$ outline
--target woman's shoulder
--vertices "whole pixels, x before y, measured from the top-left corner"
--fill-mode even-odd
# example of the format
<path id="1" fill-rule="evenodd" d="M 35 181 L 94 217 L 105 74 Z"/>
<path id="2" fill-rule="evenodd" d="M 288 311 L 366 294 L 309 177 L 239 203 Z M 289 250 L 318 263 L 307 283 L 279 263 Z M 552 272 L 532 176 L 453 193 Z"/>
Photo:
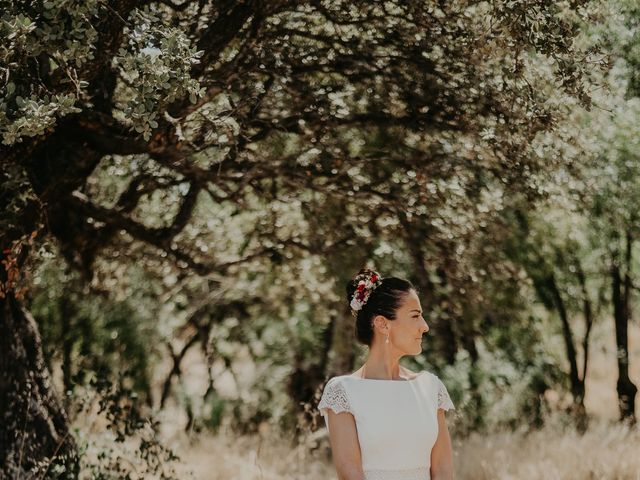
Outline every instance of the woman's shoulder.
<path id="1" fill-rule="evenodd" d="M 423 369 L 416 372 L 413 371 L 407 368 L 404 368 L 404 372 L 405 376 L 408 380 L 412 380 L 425 375 L 426 374 L 431 374 L 428 371 Z"/>
<path id="2" fill-rule="evenodd" d="M 425 369 L 418 371 L 418 375 L 423 375 L 430 378 L 437 378 L 437 375 L 432 372 L 432 371 Z"/>
<path id="3" fill-rule="evenodd" d="M 345 374 L 337 375 L 328 378 L 324 383 L 323 390 L 326 391 L 344 390 L 344 386 L 345 380 L 349 375 Z"/>
<path id="4" fill-rule="evenodd" d="M 345 387 L 340 375 L 329 378 L 325 384 L 323 390 L 318 406 L 318 408 L 323 415 L 326 415 L 329 408 L 336 413 L 340 413 L 345 411 L 353 413 L 351 403 L 349 396 L 346 392 L 347 388 Z"/>
<path id="5" fill-rule="evenodd" d="M 441 408 L 445 410 L 456 409 L 452 401 L 446 386 L 439 376 L 432 372 L 424 370 L 427 377 L 430 378 L 433 389 L 435 392 L 437 399 L 438 408 Z"/>
<path id="6" fill-rule="evenodd" d="M 434 379 L 438 377 L 431 371 L 427 369 L 421 369 L 417 371 L 414 371 L 408 368 L 403 368 L 403 373 L 405 377 L 409 380 L 420 378 L 425 378 Z"/>
<path id="7" fill-rule="evenodd" d="M 348 374 L 342 374 L 336 375 L 331 377 L 326 380 L 325 385 L 327 387 L 334 385 L 342 384 L 343 382 L 352 380 L 357 380 L 357 377 L 350 373 L 346 373 Z"/>

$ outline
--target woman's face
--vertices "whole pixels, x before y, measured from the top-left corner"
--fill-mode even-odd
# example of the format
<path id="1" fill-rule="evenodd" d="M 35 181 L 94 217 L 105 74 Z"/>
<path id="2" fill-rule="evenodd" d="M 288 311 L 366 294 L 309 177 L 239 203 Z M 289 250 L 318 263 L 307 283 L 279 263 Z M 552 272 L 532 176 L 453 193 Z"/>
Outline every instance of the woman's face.
<path id="1" fill-rule="evenodd" d="M 389 327 L 389 342 L 394 349 L 400 350 L 401 354 L 406 355 L 415 355 L 421 353 L 422 349 L 422 338 L 423 334 L 429 331 L 429 327 L 422 315 L 422 310 L 418 296 L 414 290 L 410 290 L 406 296 L 404 302 L 397 311 L 395 320 L 387 322 Z"/>

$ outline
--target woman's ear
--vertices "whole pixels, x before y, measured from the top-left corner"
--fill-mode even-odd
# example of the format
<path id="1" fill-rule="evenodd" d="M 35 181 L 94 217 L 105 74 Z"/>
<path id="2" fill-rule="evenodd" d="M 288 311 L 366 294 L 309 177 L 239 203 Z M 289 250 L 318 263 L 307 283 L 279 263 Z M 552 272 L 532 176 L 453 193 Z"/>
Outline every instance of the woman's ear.
<path id="1" fill-rule="evenodd" d="M 373 319 L 374 329 L 377 327 L 380 331 L 384 332 L 388 331 L 388 320 L 382 315 L 378 315 Z"/>

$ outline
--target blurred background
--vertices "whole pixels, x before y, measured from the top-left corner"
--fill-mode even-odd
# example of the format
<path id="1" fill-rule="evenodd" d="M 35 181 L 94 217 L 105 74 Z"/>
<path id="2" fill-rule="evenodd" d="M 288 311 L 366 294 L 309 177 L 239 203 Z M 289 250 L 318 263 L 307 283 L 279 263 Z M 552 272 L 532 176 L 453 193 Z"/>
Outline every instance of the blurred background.
<path id="1" fill-rule="evenodd" d="M 632 0 L 545 2 L 196 1 L 52 0 L 11 3 L 3 9 L 0 31 L 0 183 L 2 267 L 0 271 L 0 465 L 6 478 L 335 479 L 326 430 L 316 407 L 326 379 L 358 369 L 368 352 L 356 342 L 344 286 L 363 266 L 411 280 L 417 288 L 429 327 L 421 355 L 402 359 L 407 368 L 435 372 L 445 383 L 457 409 L 447 413 L 457 479 L 640 479 L 637 386 L 640 382 L 640 44 L 638 4 Z"/>

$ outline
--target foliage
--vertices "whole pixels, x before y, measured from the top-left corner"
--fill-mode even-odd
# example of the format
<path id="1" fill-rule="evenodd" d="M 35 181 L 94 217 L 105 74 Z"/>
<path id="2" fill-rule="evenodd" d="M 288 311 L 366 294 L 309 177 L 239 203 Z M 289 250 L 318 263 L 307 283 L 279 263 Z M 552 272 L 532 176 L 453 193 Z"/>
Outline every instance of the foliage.
<path id="1" fill-rule="evenodd" d="M 626 115 L 601 130 L 602 112 L 597 87 L 631 75 L 632 68 L 620 67 L 612 46 L 623 38 L 630 66 L 636 51 L 608 2 L 427 2 L 411 1 L 149 2 L 143 9 L 128 1 L 59 2 L 14 2 L 3 12 L 1 58 L 6 80 L 0 86 L 1 159 L 13 174 L 2 177 L 3 199 L 12 210 L 11 222 L 29 231 L 42 217 L 59 256 L 82 276 L 65 272 L 61 262 L 45 265 L 31 305 L 40 320 L 50 359 L 58 343 L 67 341 L 78 372 L 104 363 L 109 376 L 134 369 L 140 391 L 148 388 L 148 354 L 159 352 L 171 364 L 163 385 L 170 394 L 179 388 L 191 423 L 220 427 L 227 415 L 240 430 L 253 431 L 268 420 L 292 429 L 303 404 L 327 375 L 350 367 L 362 352 L 340 346 L 353 338 L 344 299 L 344 282 L 369 259 L 384 273 L 408 277 L 418 286 L 432 331 L 423 356 L 413 360 L 415 367 L 447 372 L 459 387 L 452 389 L 468 419 L 467 431 L 481 426 L 482 418 L 513 425 L 518 417 L 538 422 L 545 407 L 543 392 L 561 383 L 557 363 L 538 347 L 546 341 L 545 318 L 535 310 L 533 274 L 554 262 L 553 249 L 579 250 L 588 260 L 598 256 L 586 233 L 563 238 L 561 228 L 572 229 L 574 195 L 604 191 L 606 196 L 585 208 L 608 201 L 611 210 L 619 194 L 634 203 L 635 103 L 624 100 Z M 516 206 L 526 212 L 557 198 L 557 224 L 532 215 L 535 235 L 527 240 L 517 236 Z M 196 348 L 203 375 L 196 389 L 183 380 L 190 373 L 184 365 Z M 508 387 L 517 391 L 508 410 L 496 401 Z M 226 374 L 236 386 L 225 393 L 216 377 Z M 579 130 L 590 121 L 602 136 L 593 138 Z M 78 312 L 68 318 L 60 312 L 65 300 Z M 86 296 L 88 289 L 106 292 L 102 300 Z M 540 246 L 545 263 L 532 256 L 533 246 Z M 604 42 L 597 30 L 617 32 Z M 615 148 L 599 156 L 602 146 L 614 142 Z M 616 216 L 632 221 L 634 209 Z"/>
<path id="2" fill-rule="evenodd" d="M 87 423 L 87 417 L 94 421 L 104 418 L 108 434 L 103 441 L 86 436 L 80 430 L 76 431 L 81 443 L 80 448 L 82 472 L 81 478 L 94 480 L 158 478 L 164 480 L 170 480 L 179 478 L 176 473 L 175 466 L 179 458 L 173 451 L 160 442 L 158 434 L 159 424 L 151 415 L 145 413 L 135 392 L 94 374 L 83 386 L 84 395 L 78 398 L 78 415 L 82 423 Z"/>
<path id="3" fill-rule="evenodd" d="M 187 95 L 192 103 L 196 103 L 198 96 L 204 95 L 204 90 L 195 79 L 190 78 L 190 68 L 197 63 L 204 52 L 191 47 L 189 38 L 178 28 L 163 27 L 159 17 L 147 8 L 143 11 L 135 10 L 131 15 L 131 27 L 127 27 L 124 32 L 128 39 L 128 47 L 120 49 L 114 59 L 115 66 L 120 70 L 123 83 L 122 88 L 128 92 L 122 94 L 122 98 L 128 98 L 126 105 L 120 107 L 122 118 L 131 121 L 137 133 L 141 133 L 144 139 L 148 140 L 153 129 L 158 128 L 157 118 L 161 109 L 177 99 Z"/>
<path id="4" fill-rule="evenodd" d="M 97 33 L 91 22 L 106 8 L 102 0 L 79 1 L 47 0 L 32 6 L 27 2 L 11 2 L 4 8 L 0 25 L 0 37 L 4 39 L 0 52 L 0 64 L 4 79 L 0 94 L 0 130 L 4 143 L 9 145 L 21 141 L 23 137 L 34 137 L 42 135 L 51 130 L 58 118 L 80 110 L 75 104 L 87 83 L 86 79 L 78 78 L 78 71 L 86 61 L 93 58 Z M 46 87 L 38 77 L 37 73 L 28 66 L 32 63 L 51 72 L 53 90 Z"/>
<path id="5" fill-rule="evenodd" d="M 53 245 L 46 243 L 40 245 L 41 262 L 31 276 L 32 287 L 29 293 L 30 308 L 40 327 L 45 356 L 51 370 L 55 373 L 62 369 L 63 390 L 67 396 L 74 395 L 75 386 L 85 384 L 87 375 L 97 374 L 103 381 L 124 382 L 143 399 L 151 402 L 150 380 L 153 373 L 151 366 L 156 353 L 152 347 L 159 336 L 155 323 L 142 307 L 143 303 L 135 302 L 133 297 L 127 300 L 117 300 L 101 292 L 92 291 L 79 280 L 77 272 L 70 271 L 64 263 L 59 261 Z M 143 290 L 139 289 L 135 296 L 144 296 Z"/>

